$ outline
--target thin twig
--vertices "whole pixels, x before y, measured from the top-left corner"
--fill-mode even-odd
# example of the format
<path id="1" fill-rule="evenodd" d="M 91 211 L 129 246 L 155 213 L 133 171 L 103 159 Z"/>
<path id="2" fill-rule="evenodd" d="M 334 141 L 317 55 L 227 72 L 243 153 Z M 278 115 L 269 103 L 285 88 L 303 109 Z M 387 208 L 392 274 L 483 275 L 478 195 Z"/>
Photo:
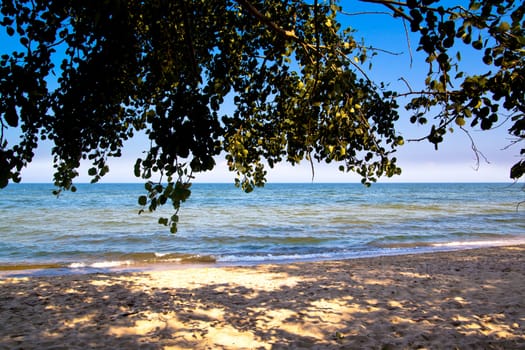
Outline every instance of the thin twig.
<path id="1" fill-rule="evenodd" d="M 403 77 L 402 77 L 397 80 L 399 80 L 403 81 L 407 86 L 408 90 L 409 88 L 410 93 L 414 93 L 413 92 L 412 88 L 407 80 Z"/>
<path id="2" fill-rule="evenodd" d="M 373 51 L 386 53 L 395 56 L 399 56 L 403 54 L 403 52 L 394 52 L 389 50 L 378 48 L 371 46 L 367 47 L 359 45 L 360 48 L 364 47 L 368 49 L 369 50 Z"/>
<path id="3" fill-rule="evenodd" d="M 471 144 L 471 147 L 476 157 L 476 164 L 475 171 L 479 170 L 480 164 L 480 156 L 484 159 L 487 164 L 491 164 L 490 163 L 486 156 L 478 149 L 474 140 L 470 134 L 470 132 L 463 127 L 460 127 L 461 130 L 464 131 L 470 140 Z"/>
<path id="4" fill-rule="evenodd" d="M 406 3 L 399 2 L 386 0 L 360 0 L 363 2 L 373 3 L 377 4 L 381 4 L 385 6 L 391 10 L 396 14 L 401 17 L 411 22 L 413 21 L 413 18 L 405 13 L 402 9 L 397 8 L 393 5 L 406 6 Z"/>
<path id="5" fill-rule="evenodd" d="M 338 53 L 345 57 L 349 63 L 355 67 L 365 78 L 369 83 L 372 83 L 372 81 L 361 67 L 360 67 L 351 59 L 344 53 L 342 51 L 338 50 Z"/>
<path id="6" fill-rule="evenodd" d="M 524 142 L 525 140 L 525 139 L 521 138 L 518 138 L 510 140 L 509 139 L 510 143 L 511 144 L 509 144 L 503 148 L 502 149 L 502 150 L 506 150 L 521 142 Z"/>
<path id="7" fill-rule="evenodd" d="M 350 13 L 350 12 L 343 11 L 339 11 L 340 14 L 348 16 L 370 15 L 385 15 L 392 16 L 392 13 L 383 11 L 370 11 L 354 12 Z"/>
<path id="8" fill-rule="evenodd" d="M 413 58 L 411 44 L 409 35 L 408 30 L 406 23 L 406 20 L 402 20 L 402 22 L 404 27 L 406 39 L 409 52 L 410 60 L 410 68 L 412 68 L 413 62 Z"/>
<path id="9" fill-rule="evenodd" d="M 446 96 L 459 94 L 461 92 L 457 91 L 440 92 L 438 91 L 411 91 L 406 93 L 400 94 L 398 94 L 397 97 L 406 97 L 412 95 L 427 95 L 438 96 L 442 95 Z"/>

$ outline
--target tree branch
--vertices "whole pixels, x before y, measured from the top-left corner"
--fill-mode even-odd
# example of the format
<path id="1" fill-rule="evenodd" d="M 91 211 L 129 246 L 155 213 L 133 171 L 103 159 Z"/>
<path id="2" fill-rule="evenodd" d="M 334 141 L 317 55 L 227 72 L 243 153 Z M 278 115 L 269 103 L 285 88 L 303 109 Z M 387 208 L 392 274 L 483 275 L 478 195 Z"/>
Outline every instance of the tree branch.
<path id="1" fill-rule="evenodd" d="M 183 10 L 185 14 L 184 17 L 184 22 L 185 40 L 189 50 L 188 49 L 189 57 L 192 63 L 193 74 L 196 81 L 201 82 L 201 78 L 198 69 L 198 63 L 196 57 L 195 49 L 193 43 L 192 28 L 193 26 L 191 22 L 191 17 L 188 12 L 187 8 L 183 1 Z"/>
<path id="2" fill-rule="evenodd" d="M 394 14 L 399 16 L 411 22 L 413 21 L 413 18 L 400 9 L 395 7 L 394 5 L 405 6 L 408 4 L 401 2 L 386 0 L 359 0 L 363 2 L 378 4 L 381 4 L 385 6 L 394 12 Z"/>
<path id="3" fill-rule="evenodd" d="M 281 27 L 274 22 L 269 18 L 263 14 L 247 0 L 236 0 L 239 5 L 260 21 L 269 27 L 276 32 L 285 37 L 293 40 L 302 45 L 306 44 L 299 38 L 298 38 L 293 30 L 286 30 Z"/>
<path id="4" fill-rule="evenodd" d="M 396 97 L 405 97 L 413 95 L 427 95 L 438 96 L 442 95 L 445 96 L 461 94 L 461 92 L 455 91 L 445 91 L 441 92 L 437 91 L 412 91 L 405 93 L 401 94 L 397 94 Z M 407 84 L 407 83 L 403 77 L 399 79 L 403 81 Z M 410 85 L 409 88 L 410 90 Z"/>
<path id="5" fill-rule="evenodd" d="M 286 30 L 281 27 L 269 18 L 263 14 L 247 0 L 236 0 L 238 4 L 261 22 L 280 35 L 287 39 L 292 40 L 300 45 L 307 51 L 313 51 L 318 56 L 322 56 L 319 50 L 322 47 L 319 42 L 315 46 L 306 42 L 302 40 L 296 35 L 294 30 Z"/>

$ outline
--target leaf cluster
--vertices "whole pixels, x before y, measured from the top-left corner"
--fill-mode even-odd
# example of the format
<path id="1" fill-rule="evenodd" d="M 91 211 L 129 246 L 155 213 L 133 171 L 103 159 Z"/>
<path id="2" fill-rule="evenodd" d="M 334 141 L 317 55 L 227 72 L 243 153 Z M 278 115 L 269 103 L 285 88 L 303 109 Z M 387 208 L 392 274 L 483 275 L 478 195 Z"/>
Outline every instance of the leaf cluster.
<path id="1" fill-rule="evenodd" d="M 430 114 L 435 113 L 433 125 L 426 138 L 437 147 L 444 139 L 444 135 L 456 126 L 466 131 L 465 127 L 478 127 L 482 130 L 488 130 L 498 126 L 506 120 L 510 120 L 509 134 L 514 137 L 513 143 L 523 142 L 525 135 L 525 35 L 524 22 L 525 6 L 521 1 L 510 0 L 470 1 L 468 8 L 457 6 L 445 8 L 436 0 L 413 0 L 396 4 L 394 14 L 409 22 L 411 31 L 419 35 L 418 50 L 425 54 L 429 69 L 425 82 L 426 89 L 403 94 L 412 98 L 406 109 L 413 111 L 412 123 L 427 124 Z M 469 68 L 462 64 L 462 51 L 473 51 L 480 64 L 486 67 L 486 71 L 476 74 L 468 74 Z M 525 173 L 525 148 L 521 148 L 521 159 L 511 168 L 510 177 L 519 180 Z M 391 8 L 390 2 L 383 1 L 378 2 Z"/>

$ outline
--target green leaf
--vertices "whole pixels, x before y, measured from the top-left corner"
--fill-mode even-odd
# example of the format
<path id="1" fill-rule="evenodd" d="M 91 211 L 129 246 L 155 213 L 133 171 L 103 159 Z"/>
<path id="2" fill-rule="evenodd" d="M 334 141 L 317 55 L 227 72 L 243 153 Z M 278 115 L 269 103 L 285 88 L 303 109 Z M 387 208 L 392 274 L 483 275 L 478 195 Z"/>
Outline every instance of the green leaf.
<path id="1" fill-rule="evenodd" d="M 477 40 L 477 41 L 472 42 L 472 47 L 476 49 L 477 50 L 481 50 L 483 48 L 483 44 L 481 40 Z"/>
<path id="2" fill-rule="evenodd" d="M 17 127 L 18 125 L 18 115 L 14 106 L 13 106 L 6 111 L 4 116 L 5 120 L 9 126 L 13 127 Z"/>
<path id="3" fill-rule="evenodd" d="M 147 197 L 144 195 L 143 195 L 138 198 L 138 204 L 142 206 L 145 206 L 147 203 Z"/>
<path id="4" fill-rule="evenodd" d="M 510 173 L 510 177 L 513 179 L 518 179 L 522 177 L 525 173 L 525 161 L 519 161 L 512 166 Z"/>
<path id="5" fill-rule="evenodd" d="M 510 24 L 508 22 L 502 21 L 504 22 L 501 22 L 498 29 L 501 31 L 505 32 L 510 30 Z"/>
<path id="6" fill-rule="evenodd" d="M 457 125 L 461 127 L 465 125 L 465 121 L 464 118 L 460 117 L 456 117 L 458 118 L 455 118 L 455 122 Z"/>
<path id="7" fill-rule="evenodd" d="M 471 1 L 470 6 L 469 5 L 470 10 L 475 11 L 479 10 L 481 7 L 481 2 L 479 2 Z"/>
<path id="8" fill-rule="evenodd" d="M 140 177 L 141 175 L 141 167 L 142 159 L 138 158 L 136 162 L 134 168 L 134 173 L 135 177 Z"/>

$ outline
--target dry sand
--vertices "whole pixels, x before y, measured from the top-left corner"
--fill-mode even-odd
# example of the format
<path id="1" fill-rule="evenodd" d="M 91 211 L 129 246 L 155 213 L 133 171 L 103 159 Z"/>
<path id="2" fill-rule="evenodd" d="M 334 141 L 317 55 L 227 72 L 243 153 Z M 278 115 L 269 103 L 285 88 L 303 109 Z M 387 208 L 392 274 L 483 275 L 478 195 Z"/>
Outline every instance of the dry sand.
<path id="1" fill-rule="evenodd" d="M 525 349 L 525 245 L 441 253 L 282 265 L 264 265 L 253 267 L 195 268 L 134 273 L 119 273 L 0 279 L 0 349 L 318 349 Z"/>

